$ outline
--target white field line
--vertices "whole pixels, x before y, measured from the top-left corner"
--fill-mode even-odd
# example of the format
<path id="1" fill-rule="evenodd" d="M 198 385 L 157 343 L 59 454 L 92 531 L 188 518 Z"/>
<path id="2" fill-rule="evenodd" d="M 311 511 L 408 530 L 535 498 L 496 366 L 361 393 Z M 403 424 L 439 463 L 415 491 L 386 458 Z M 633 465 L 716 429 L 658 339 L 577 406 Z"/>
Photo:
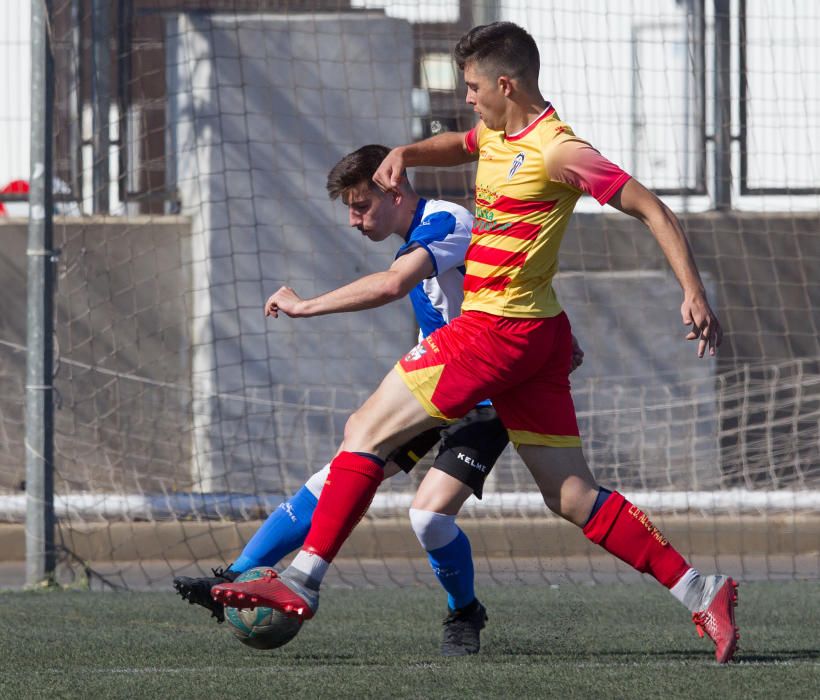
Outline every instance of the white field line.
<path id="1" fill-rule="evenodd" d="M 72 672 L 106 675 L 180 675 L 187 674 L 252 672 L 257 675 L 277 675 L 282 673 L 312 675 L 321 671 L 331 672 L 347 665 L 339 662 L 339 664 L 318 664 L 307 667 L 296 667 L 281 665 L 272 665 L 241 667 L 236 666 L 180 667 L 157 667 L 129 668 L 83 667 L 73 668 Z M 584 661 L 569 659 L 561 660 L 550 656 L 549 663 L 550 667 L 563 666 L 578 668 L 605 669 L 610 668 L 689 668 L 703 666 L 705 662 L 697 657 L 687 660 L 674 659 L 664 660 L 629 661 Z M 777 660 L 745 661 L 741 659 L 732 663 L 730 667 L 746 668 L 775 667 L 820 667 L 820 660 Z M 406 668 L 415 672 L 422 671 L 446 670 L 446 665 L 434 662 L 408 664 Z M 394 671 L 399 670 L 395 665 L 379 664 L 354 665 L 364 673 L 368 671 Z M 42 675 L 65 674 L 65 669 L 56 669 L 28 670 L 19 673 L 29 675 Z M 510 655 L 502 665 L 507 666 L 514 655 Z"/>

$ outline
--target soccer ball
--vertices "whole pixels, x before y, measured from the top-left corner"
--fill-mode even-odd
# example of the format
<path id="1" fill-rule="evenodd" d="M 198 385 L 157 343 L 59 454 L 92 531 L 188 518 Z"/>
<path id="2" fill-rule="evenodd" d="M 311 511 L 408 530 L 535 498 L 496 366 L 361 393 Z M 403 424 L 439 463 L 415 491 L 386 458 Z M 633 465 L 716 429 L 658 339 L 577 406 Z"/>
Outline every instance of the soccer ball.
<path id="1" fill-rule="evenodd" d="M 239 609 L 226 606 L 224 610 L 225 619 L 231 632 L 244 644 L 257 649 L 274 649 L 284 645 L 294 638 L 299 631 L 303 622 L 302 616 L 290 615 L 268 607 L 259 607 L 252 609 Z M 263 578 L 270 567 L 256 567 L 242 573 L 234 582 L 239 582 L 255 580 Z"/>

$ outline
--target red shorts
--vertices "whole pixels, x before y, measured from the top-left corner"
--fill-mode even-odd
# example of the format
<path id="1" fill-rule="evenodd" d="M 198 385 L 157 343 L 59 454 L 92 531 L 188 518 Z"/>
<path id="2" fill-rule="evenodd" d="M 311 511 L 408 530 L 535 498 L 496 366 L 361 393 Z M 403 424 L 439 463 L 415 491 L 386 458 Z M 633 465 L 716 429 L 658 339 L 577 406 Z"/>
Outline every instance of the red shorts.
<path id="1" fill-rule="evenodd" d="M 431 416 L 450 420 L 462 417 L 478 403 L 489 398 L 508 431 L 512 442 L 518 444 L 536 444 L 560 447 L 581 445 L 569 380 L 572 350 L 570 322 L 564 312 L 552 318 L 507 318 L 474 311 L 468 311 L 429 336 L 398 362 L 395 368 L 406 384 Z"/>

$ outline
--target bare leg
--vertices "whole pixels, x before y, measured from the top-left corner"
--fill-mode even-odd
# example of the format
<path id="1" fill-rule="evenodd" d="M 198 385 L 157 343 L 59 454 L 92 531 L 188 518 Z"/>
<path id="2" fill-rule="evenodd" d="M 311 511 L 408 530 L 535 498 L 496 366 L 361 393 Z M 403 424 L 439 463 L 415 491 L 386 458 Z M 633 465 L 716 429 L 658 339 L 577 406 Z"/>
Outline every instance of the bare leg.
<path id="1" fill-rule="evenodd" d="M 419 487 L 410 508 L 449 515 L 457 515 L 465 501 L 473 494 L 472 488 L 448 474 L 438 469 L 434 466 L 428 472 Z"/>
<path id="2" fill-rule="evenodd" d="M 580 447 L 552 447 L 536 445 L 520 445 L 517 450 L 536 481 L 545 503 L 550 510 L 578 526 L 583 527 L 586 523 L 597 497 L 599 488 L 590 470 Z"/>
<path id="3" fill-rule="evenodd" d="M 397 448 L 422 431 L 443 424 L 441 420 L 429 416 L 425 410 L 395 371 L 391 370 L 378 388 L 355 413 L 351 415 L 346 424 L 343 449 L 349 452 L 365 452 L 384 458 Z"/>

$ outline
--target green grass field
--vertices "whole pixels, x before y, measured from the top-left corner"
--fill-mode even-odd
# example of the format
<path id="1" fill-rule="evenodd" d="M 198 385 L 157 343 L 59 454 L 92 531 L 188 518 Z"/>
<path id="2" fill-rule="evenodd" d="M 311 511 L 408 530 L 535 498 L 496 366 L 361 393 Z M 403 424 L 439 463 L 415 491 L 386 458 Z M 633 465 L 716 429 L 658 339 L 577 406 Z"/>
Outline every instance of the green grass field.
<path id="1" fill-rule="evenodd" d="M 169 698 L 552 698 L 820 698 L 820 584 L 809 582 L 741 584 L 738 618 L 742 636 L 738 662 L 726 668 L 715 665 L 711 643 L 698 638 L 685 610 L 659 587 L 645 584 L 549 587 L 496 587 L 480 592 L 491 616 L 478 657 L 445 660 L 437 655 L 443 598 L 432 589 L 327 590 L 319 613 L 286 648 L 261 653 L 242 645 L 198 607 L 185 604 L 172 593 L 91 593 L 78 591 L 0 592 L 2 654 L 0 660 L 0 695 L 4 698 L 24 697 Z"/>

